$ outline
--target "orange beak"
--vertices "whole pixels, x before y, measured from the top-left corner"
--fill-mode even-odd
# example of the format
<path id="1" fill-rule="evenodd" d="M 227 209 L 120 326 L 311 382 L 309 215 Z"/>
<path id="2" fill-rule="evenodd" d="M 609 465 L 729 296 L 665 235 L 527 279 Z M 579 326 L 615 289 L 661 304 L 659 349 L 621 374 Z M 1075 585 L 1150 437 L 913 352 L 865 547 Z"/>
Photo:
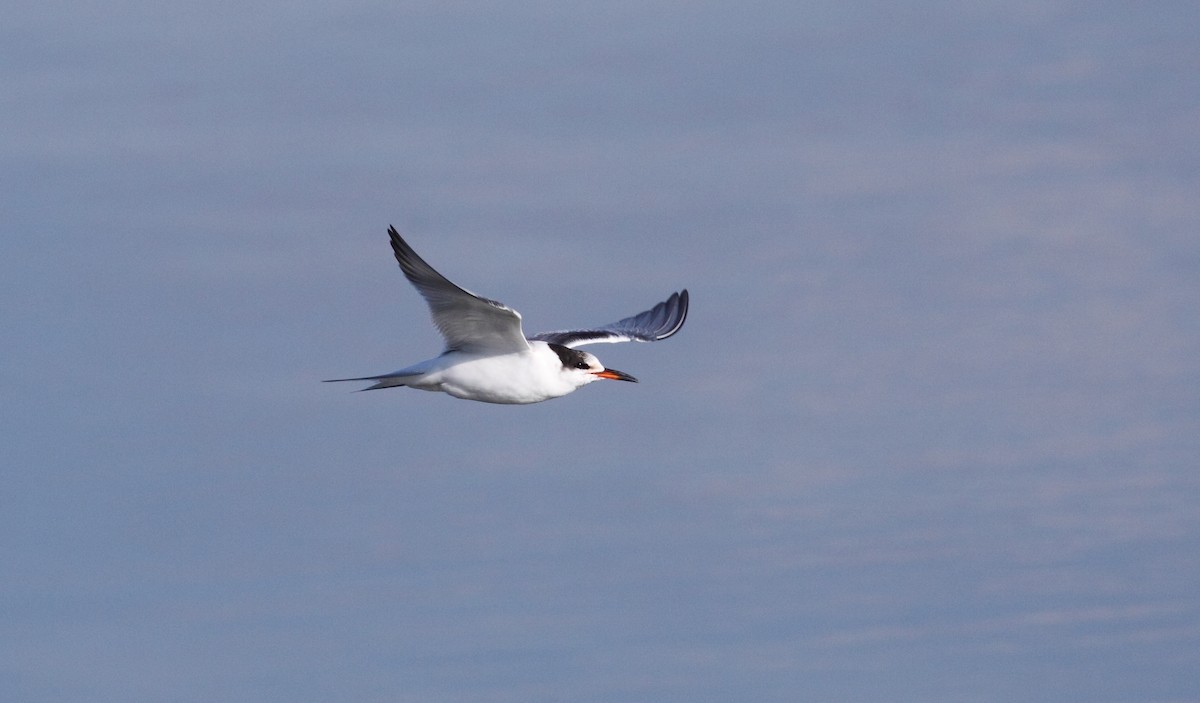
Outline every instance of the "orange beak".
<path id="1" fill-rule="evenodd" d="M 634 382 L 638 382 L 636 378 L 623 372 L 612 369 L 607 369 L 598 372 L 594 372 L 594 375 L 600 378 L 615 380 Z"/>

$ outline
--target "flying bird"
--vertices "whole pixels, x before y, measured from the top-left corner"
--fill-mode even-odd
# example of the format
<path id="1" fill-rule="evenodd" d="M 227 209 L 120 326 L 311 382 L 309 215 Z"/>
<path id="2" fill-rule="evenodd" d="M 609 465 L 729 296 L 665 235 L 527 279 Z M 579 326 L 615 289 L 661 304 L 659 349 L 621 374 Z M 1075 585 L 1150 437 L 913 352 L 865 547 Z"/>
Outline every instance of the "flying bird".
<path id="1" fill-rule="evenodd" d="M 330 380 L 375 382 L 364 391 L 403 386 L 429 391 L 440 391 L 461 399 L 502 404 L 529 404 L 563 396 L 599 379 L 637 382 L 632 375 L 606 367 L 592 354 L 575 348 L 586 344 L 634 341 L 649 342 L 665 339 L 680 331 L 688 313 L 688 291 L 684 289 L 645 311 L 606 325 L 574 330 L 546 332 L 527 337 L 523 333 L 520 313 L 504 304 L 472 293 L 449 281 L 421 258 L 392 226 L 388 229 L 391 245 L 402 272 L 429 304 L 434 324 L 445 339 L 445 349 L 439 356 L 383 375 Z"/>

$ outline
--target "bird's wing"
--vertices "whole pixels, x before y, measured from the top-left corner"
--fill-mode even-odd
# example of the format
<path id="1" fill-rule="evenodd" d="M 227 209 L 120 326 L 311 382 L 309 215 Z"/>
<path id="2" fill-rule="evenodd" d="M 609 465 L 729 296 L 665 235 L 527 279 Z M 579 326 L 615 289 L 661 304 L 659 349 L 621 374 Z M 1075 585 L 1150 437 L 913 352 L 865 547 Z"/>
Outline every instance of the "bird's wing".
<path id="1" fill-rule="evenodd" d="M 429 265 L 407 244 L 394 227 L 389 227 L 389 235 L 396 258 L 405 276 L 417 289 L 429 305 L 434 323 L 445 339 L 447 350 L 489 353 L 507 353 L 529 350 L 529 345 L 523 334 L 520 314 L 502 303 L 478 296 L 452 283 Z"/>
<path id="2" fill-rule="evenodd" d="M 558 331 L 541 333 L 529 338 L 572 348 L 588 344 L 625 342 L 629 341 L 648 342 L 666 339 L 679 331 L 685 322 L 688 310 L 688 292 L 685 288 L 649 310 L 607 325 L 587 329 Z"/>

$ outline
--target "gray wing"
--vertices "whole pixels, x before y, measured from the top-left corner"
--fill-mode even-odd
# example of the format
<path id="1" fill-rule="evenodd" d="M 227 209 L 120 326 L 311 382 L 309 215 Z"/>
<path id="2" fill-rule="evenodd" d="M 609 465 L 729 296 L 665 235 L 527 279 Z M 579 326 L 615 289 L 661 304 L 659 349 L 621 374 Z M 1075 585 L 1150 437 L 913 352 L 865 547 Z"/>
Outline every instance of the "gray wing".
<path id="1" fill-rule="evenodd" d="M 631 341 L 648 342 L 666 339 L 680 330 L 686 320 L 689 300 L 688 292 L 685 288 L 649 310 L 607 325 L 587 329 L 547 332 L 529 338 L 572 348 L 592 343 L 611 343 Z"/>
<path id="2" fill-rule="evenodd" d="M 407 244 L 394 227 L 389 227 L 388 233 L 395 256 L 404 274 L 426 300 L 431 310 L 433 322 L 445 339 L 447 350 L 492 353 L 505 353 L 528 350 L 529 346 L 522 330 L 520 313 L 502 303 L 478 296 L 452 283 L 429 265 Z"/>

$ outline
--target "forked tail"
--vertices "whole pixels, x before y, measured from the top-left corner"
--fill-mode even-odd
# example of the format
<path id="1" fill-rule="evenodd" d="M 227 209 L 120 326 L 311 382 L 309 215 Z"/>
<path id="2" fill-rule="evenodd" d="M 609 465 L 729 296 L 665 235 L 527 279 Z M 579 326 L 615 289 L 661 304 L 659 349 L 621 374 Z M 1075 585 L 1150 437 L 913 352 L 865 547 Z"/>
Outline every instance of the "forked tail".
<path id="1" fill-rule="evenodd" d="M 327 379 L 322 382 L 375 381 L 374 385 L 357 390 L 363 391 L 380 389 L 394 387 L 405 386 L 407 380 L 412 378 L 412 375 L 380 375 L 376 376 L 336 379 Z"/>

